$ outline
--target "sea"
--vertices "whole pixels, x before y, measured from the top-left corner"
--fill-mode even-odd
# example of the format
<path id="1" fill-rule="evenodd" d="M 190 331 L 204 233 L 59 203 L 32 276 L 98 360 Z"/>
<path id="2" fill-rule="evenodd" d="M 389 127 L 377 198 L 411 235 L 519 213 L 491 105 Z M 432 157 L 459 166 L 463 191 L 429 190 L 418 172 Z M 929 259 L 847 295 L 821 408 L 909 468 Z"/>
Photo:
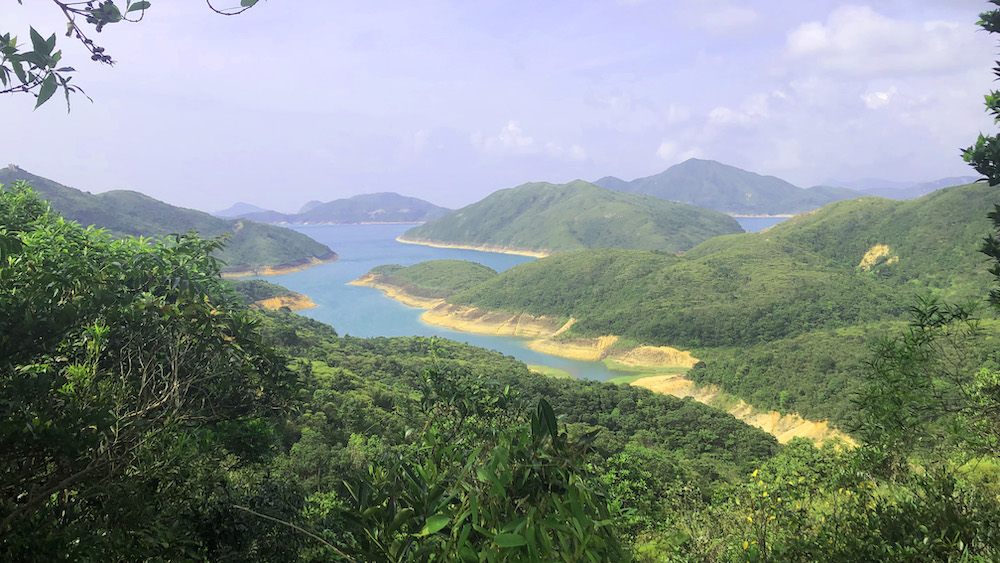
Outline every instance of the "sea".
<path id="1" fill-rule="evenodd" d="M 478 262 L 499 272 L 535 259 L 531 257 L 481 251 L 430 247 L 399 242 L 395 239 L 413 225 L 401 224 L 375 224 L 371 225 L 345 225 L 299 226 L 293 228 L 330 247 L 340 255 L 339 260 L 293 273 L 263 278 L 310 297 L 318 306 L 297 313 L 330 324 L 342 335 L 365 337 L 386 336 L 432 336 L 457 340 L 512 356 L 530 365 L 541 365 L 563 370 L 577 378 L 606 380 L 623 374 L 609 370 L 602 362 L 573 360 L 539 353 L 527 348 L 528 339 L 514 337 L 471 334 L 425 323 L 419 319 L 424 310 L 407 306 L 387 297 L 375 288 L 346 285 L 377 266 L 387 264 L 411 265 L 423 261 L 439 259 L 457 259 Z M 744 229 L 755 232 L 776 224 L 785 218 L 737 217 Z"/>

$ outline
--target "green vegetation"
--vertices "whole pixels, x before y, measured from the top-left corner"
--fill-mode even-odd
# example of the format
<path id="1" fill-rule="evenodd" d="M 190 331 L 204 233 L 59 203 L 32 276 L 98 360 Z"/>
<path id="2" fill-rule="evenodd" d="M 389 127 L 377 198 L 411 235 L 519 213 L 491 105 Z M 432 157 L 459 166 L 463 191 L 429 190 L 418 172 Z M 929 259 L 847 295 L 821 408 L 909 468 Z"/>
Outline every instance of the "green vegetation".
<path id="1" fill-rule="evenodd" d="M 248 280 L 234 280 L 230 282 L 232 288 L 243 303 L 248 305 L 259 301 L 276 297 L 281 297 L 291 295 L 291 291 L 280 285 L 258 279 L 250 279 Z"/>
<path id="2" fill-rule="evenodd" d="M 761 408 L 831 420 L 836 426 L 852 429 L 857 411 L 851 401 L 862 384 L 869 349 L 882 334 L 899 330 L 915 295 L 930 293 L 946 299 L 964 300 L 986 293 L 990 281 L 985 267 L 986 257 L 975 250 L 990 223 L 976 211 L 990 206 L 993 196 L 988 185 L 975 184 L 941 190 L 914 201 L 902 202 L 870 197 L 833 203 L 816 212 L 792 218 L 766 232 L 723 236 L 708 240 L 679 257 L 657 252 L 607 249 L 566 253 L 519 265 L 447 297 L 448 302 L 482 309 L 577 319 L 566 337 L 591 337 L 615 333 L 634 345 L 663 345 L 692 350 L 705 363 L 689 374 L 698 383 L 715 384 Z M 420 269 L 435 269 L 440 266 L 427 262 Z"/>
<path id="3" fill-rule="evenodd" d="M 852 190 L 825 186 L 802 189 L 773 176 L 763 176 L 710 160 L 689 159 L 659 174 L 627 182 L 613 177 L 601 178 L 595 184 L 614 190 L 652 195 L 666 200 L 677 201 L 736 215 L 771 215 L 794 214 L 812 210 L 835 201 L 860 197 L 865 194 Z"/>
<path id="4" fill-rule="evenodd" d="M 411 241 L 461 245 L 490 246 L 526 251 L 561 252 L 592 248 L 621 248 L 655 250 L 674 252 L 687 250 L 698 243 L 716 235 L 743 232 L 734 219 L 712 211 L 644 195 L 613 192 L 583 181 L 577 181 L 566 184 L 533 183 L 498 191 L 479 202 L 452 212 L 439 219 L 405 231 L 403 238 Z"/>
<path id="5" fill-rule="evenodd" d="M 407 267 L 396 265 L 384 265 L 372 269 L 367 275 L 377 277 L 379 282 L 396 286 L 409 294 L 429 298 L 442 298 L 462 291 L 497 275 L 496 271 L 484 265 L 467 261 L 446 259 L 423 262 Z"/>
<path id="6" fill-rule="evenodd" d="M 214 254 L 224 262 L 223 272 L 244 272 L 265 267 L 294 267 L 308 264 L 311 259 L 330 260 L 336 258 L 336 253 L 305 235 L 291 230 L 248 221 L 220 219 L 199 211 L 175 207 L 136 192 L 126 191 L 111 191 L 93 195 L 73 189 L 16 168 L 0 168 L 0 184 L 21 181 L 27 182 L 63 216 L 85 226 L 94 225 L 107 230 L 114 236 L 161 237 L 175 233 L 196 232 L 207 239 L 231 234 L 230 242 Z"/>

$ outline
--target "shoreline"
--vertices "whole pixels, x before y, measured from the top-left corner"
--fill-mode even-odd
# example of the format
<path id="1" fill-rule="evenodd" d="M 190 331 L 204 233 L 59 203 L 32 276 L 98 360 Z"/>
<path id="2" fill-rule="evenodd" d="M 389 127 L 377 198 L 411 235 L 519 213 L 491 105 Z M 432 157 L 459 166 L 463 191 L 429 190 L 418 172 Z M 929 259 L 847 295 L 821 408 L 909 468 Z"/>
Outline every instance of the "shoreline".
<path id="1" fill-rule="evenodd" d="M 795 216 L 797 214 L 776 214 L 772 215 L 764 214 L 754 214 L 750 215 L 742 214 L 727 214 L 731 217 L 736 218 L 790 218 Z"/>
<path id="2" fill-rule="evenodd" d="M 441 248 L 472 250 L 517 255 L 528 256 L 536 258 L 543 258 L 551 255 L 554 253 L 542 251 L 536 251 L 493 245 L 466 245 L 445 243 L 418 239 L 405 239 L 401 235 L 394 240 L 401 243 L 411 244 Z"/>
<path id="3" fill-rule="evenodd" d="M 609 335 L 593 338 L 554 339 L 566 332 L 577 320 L 571 317 L 565 321 L 550 317 L 489 311 L 446 303 L 445 299 L 431 300 L 413 295 L 398 287 L 379 282 L 378 277 L 367 274 L 349 284 L 380 289 L 389 297 L 414 307 L 426 309 L 420 318 L 426 323 L 468 333 L 529 338 L 527 348 L 544 354 L 576 360 L 601 362 L 609 360 L 637 370 L 664 368 L 692 368 L 699 360 L 689 352 L 669 347 L 639 346 L 631 348 L 617 348 L 619 336 Z M 780 443 L 786 443 L 793 438 L 801 436 L 811 439 L 818 445 L 829 439 L 840 439 L 853 448 L 857 443 L 847 434 L 829 426 L 829 422 L 808 420 L 795 413 L 782 414 L 776 411 L 763 411 L 723 391 L 716 386 L 700 386 L 683 375 L 663 375 L 638 373 L 639 377 L 630 383 L 658 393 L 668 394 L 682 399 L 688 397 L 729 414 L 776 437 Z"/>
<path id="4" fill-rule="evenodd" d="M 287 307 L 292 311 L 298 311 L 319 306 L 311 300 L 308 296 L 295 292 L 290 292 L 289 295 L 274 297 L 257 301 L 251 304 L 250 307 L 277 311 L 283 307 Z"/>
<path id="5" fill-rule="evenodd" d="M 332 251 L 332 257 L 320 257 L 312 256 L 299 263 L 295 263 L 281 264 L 273 266 L 264 266 L 242 270 L 230 271 L 221 273 L 221 277 L 225 279 L 258 276 L 273 276 L 287 274 L 301 271 L 319 265 L 333 262 L 339 260 L 339 255 Z"/>
<path id="6" fill-rule="evenodd" d="M 348 285 L 370 287 L 377 289 L 383 292 L 385 296 L 393 299 L 411 307 L 423 309 L 431 309 L 443 303 L 445 299 L 440 299 L 428 298 L 408 293 L 396 286 L 379 282 L 380 276 L 369 274 L 363 276 L 346 284 Z"/>

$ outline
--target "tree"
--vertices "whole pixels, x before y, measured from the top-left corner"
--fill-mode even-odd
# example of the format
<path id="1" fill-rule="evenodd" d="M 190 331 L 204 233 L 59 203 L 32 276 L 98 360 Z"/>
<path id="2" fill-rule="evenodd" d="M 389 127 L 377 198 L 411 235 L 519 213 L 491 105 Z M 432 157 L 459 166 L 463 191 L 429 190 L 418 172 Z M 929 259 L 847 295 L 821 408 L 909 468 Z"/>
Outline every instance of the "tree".
<path id="1" fill-rule="evenodd" d="M 158 241 L 128 238 L 115 241 L 98 229 L 81 227 L 58 216 L 22 183 L 0 191 L 0 240 L 5 241 L 0 270 L 0 449 L 5 454 L 0 469 L 0 560 L 112 559 L 118 557 L 184 559 L 213 548 L 199 530 L 218 528 L 205 513 L 229 488 L 226 471 L 268 456 L 273 431 L 294 391 L 286 359 L 263 343 L 247 311 L 229 306 L 233 301 L 219 276 L 219 262 L 209 255 L 222 241 L 177 234 Z"/>
<path id="2" fill-rule="evenodd" d="M 45 103 L 61 88 L 64 92 L 68 111 L 70 106 L 70 93 L 84 94 L 82 88 L 70 82 L 76 69 L 63 63 L 61 50 L 56 50 L 56 34 L 52 33 L 46 38 L 32 27 L 29 32 L 31 51 L 18 42 L 18 37 L 0 29 L 0 93 L 22 93 L 36 96 L 36 108 Z M 101 33 L 107 25 L 123 22 L 141 22 L 152 3 L 145 0 L 123 0 L 119 0 L 87 0 L 69 2 L 51 0 L 66 18 L 67 26 L 65 36 L 79 41 L 91 55 L 91 61 L 114 66 L 115 62 L 107 51 L 92 39 L 91 32 Z M 209 9 L 218 14 L 229 16 L 240 14 L 256 5 L 260 0 L 240 0 L 240 6 L 233 8 L 216 8 L 210 0 L 206 0 Z M 24 0 L 17 0 L 20 5 Z"/>

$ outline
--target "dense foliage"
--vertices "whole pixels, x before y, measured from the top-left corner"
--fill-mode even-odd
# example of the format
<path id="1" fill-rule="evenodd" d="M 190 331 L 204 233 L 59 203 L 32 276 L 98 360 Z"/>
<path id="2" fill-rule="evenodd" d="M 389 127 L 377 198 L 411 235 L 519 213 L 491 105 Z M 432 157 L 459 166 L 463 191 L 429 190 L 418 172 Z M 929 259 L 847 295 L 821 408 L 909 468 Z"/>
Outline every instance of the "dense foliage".
<path id="1" fill-rule="evenodd" d="M 293 293 L 283 286 L 259 279 L 233 280 L 230 285 L 240 300 L 247 305 L 263 300 L 291 295 Z"/>
<path id="2" fill-rule="evenodd" d="M 0 469 L 0 558 L 7 560 L 82 560 L 101 554 L 131 554 L 129 558 L 184 558 L 215 549 L 236 550 L 246 555 L 274 538 L 245 538 L 244 546 L 232 546 L 229 539 L 206 537 L 215 504 L 247 493 L 227 472 L 266 458 L 270 435 L 290 397 L 292 378 L 282 358 L 260 340 L 250 316 L 228 308 L 217 261 L 209 255 L 219 243 L 181 235 L 154 244 L 134 239 L 114 240 L 101 231 L 82 228 L 58 216 L 21 184 L 0 190 L 0 234 L 6 246 L 0 268 L 0 443 L 5 457 Z"/>
<path id="3" fill-rule="evenodd" d="M 566 184 L 532 183 L 495 192 L 481 201 L 450 213 L 439 219 L 406 231 L 402 238 L 407 240 L 464 245 L 484 245 L 529 251 L 560 252 L 591 248 L 619 248 L 657 250 L 674 252 L 686 250 L 707 239 L 717 235 L 743 232 L 735 220 L 718 212 L 644 195 L 614 192 L 580 180 Z"/>
<path id="4" fill-rule="evenodd" d="M 128 191 L 110 191 L 94 195 L 71 188 L 15 168 L 0 168 L 0 183 L 26 181 L 63 216 L 84 225 L 96 225 L 108 230 L 113 236 L 161 237 L 174 233 L 185 233 L 193 231 L 206 238 L 229 236 L 227 244 L 214 250 L 214 255 L 224 262 L 222 268 L 224 272 L 244 272 L 267 266 L 296 265 L 309 262 L 313 258 L 329 261 L 337 255 L 327 247 L 300 233 L 291 230 L 249 221 L 221 219 L 199 211 L 172 206 L 136 192 Z"/>

